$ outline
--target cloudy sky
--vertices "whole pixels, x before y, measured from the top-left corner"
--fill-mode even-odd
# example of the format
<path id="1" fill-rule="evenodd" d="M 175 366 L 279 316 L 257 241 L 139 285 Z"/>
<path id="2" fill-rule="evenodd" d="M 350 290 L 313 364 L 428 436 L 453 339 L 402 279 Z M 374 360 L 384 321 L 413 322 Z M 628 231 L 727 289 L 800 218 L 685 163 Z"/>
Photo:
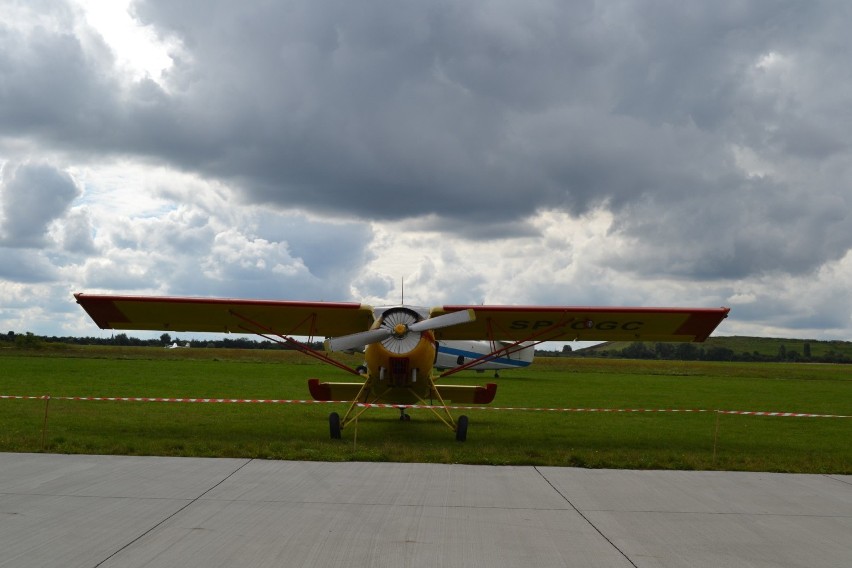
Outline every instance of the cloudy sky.
<path id="1" fill-rule="evenodd" d="M 852 5 L 848 1 L 784 0 L 433 1 L 89 0 L 0 0 L 0 329 L 56 335 L 100 334 L 70 296 L 75 291 L 393 303 L 399 301 L 404 280 L 406 302 L 427 305 L 454 303 L 732 307 L 718 334 L 852 339 L 852 39 Z"/>

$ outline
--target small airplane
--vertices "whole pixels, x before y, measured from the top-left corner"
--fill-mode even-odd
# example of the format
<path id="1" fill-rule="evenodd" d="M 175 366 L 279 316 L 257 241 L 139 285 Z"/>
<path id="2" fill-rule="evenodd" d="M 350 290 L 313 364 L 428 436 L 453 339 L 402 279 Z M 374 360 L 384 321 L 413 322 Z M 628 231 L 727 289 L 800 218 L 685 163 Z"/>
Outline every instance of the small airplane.
<path id="1" fill-rule="evenodd" d="M 444 341 L 437 344 L 437 352 L 434 367 L 440 370 L 445 370 L 464 365 L 466 361 L 482 360 L 469 368 L 478 372 L 493 370 L 495 378 L 499 378 L 499 371 L 506 369 L 516 369 L 528 367 L 533 362 L 536 342 L 529 342 L 513 346 L 512 342 L 504 341 L 491 342 L 485 341 Z M 501 345 L 507 349 L 505 354 L 501 356 L 490 356 L 496 345 Z"/>
<path id="2" fill-rule="evenodd" d="M 320 401 L 351 401 L 343 417 L 334 411 L 329 417 L 330 438 L 340 439 L 342 430 L 375 404 L 398 406 L 401 420 L 411 419 L 405 412 L 407 405 L 422 405 L 454 432 L 457 441 L 467 440 L 468 416 L 453 418 L 447 403 L 488 404 L 494 399 L 498 385 L 491 383 L 481 386 L 445 384 L 442 379 L 460 371 L 503 361 L 524 363 L 534 345 L 547 341 L 704 341 L 728 314 L 730 308 L 575 307 L 563 306 L 448 305 L 429 308 L 401 305 L 378 307 L 349 302 L 307 302 L 239 299 L 98 295 L 76 293 L 75 299 L 101 329 L 248 333 L 291 346 L 322 361 L 358 376 L 357 382 L 327 382 L 309 378 L 308 387 L 313 399 Z M 475 348 L 456 354 L 456 364 L 439 374 L 433 373 L 442 345 L 446 345 L 445 355 L 453 356 L 453 342 L 487 342 L 487 353 L 478 356 Z M 355 370 L 330 357 L 326 352 L 344 352 L 364 349 L 365 367 Z M 314 337 L 326 337 L 324 352 L 309 347 Z M 309 338 L 299 342 L 293 336 Z"/>

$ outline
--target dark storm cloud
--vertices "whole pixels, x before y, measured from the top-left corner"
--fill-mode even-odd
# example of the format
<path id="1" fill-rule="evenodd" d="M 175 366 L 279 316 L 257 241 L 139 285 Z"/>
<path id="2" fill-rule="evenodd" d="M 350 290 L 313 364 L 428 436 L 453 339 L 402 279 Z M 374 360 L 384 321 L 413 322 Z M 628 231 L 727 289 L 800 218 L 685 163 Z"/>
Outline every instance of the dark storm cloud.
<path id="1" fill-rule="evenodd" d="M 730 278 L 771 271 L 803 272 L 840 257 L 852 244 L 848 223 L 851 127 L 847 106 L 852 87 L 847 32 L 840 23 L 851 11 L 845 2 L 764 1 L 760 2 L 553 2 L 494 4 L 490 2 L 253 2 L 139 0 L 133 12 L 160 34 L 182 44 L 161 84 L 149 79 L 124 88 L 105 70 L 102 49 L 85 50 L 78 37 L 62 28 L 21 30 L 4 27 L 0 39 L 0 123 L 6 136 L 49 143 L 55 151 L 136 154 L 237 185 L 246 201 L 292 207 L 363 220 L 413 219 L 412 227 L 430 228 L 473 238 L 529 234 L 532 230 L 525 218 L 543 209 L 562 209 L 577 215 L 604 206 L 615 214 L 613 232 L 634 245 L 611 256 L 613 264 L 638 272 L 692 278 Z M 776 166 L 761 179 L 736 160 L 738 147 Z"/>
<path id="2" fill-rule="evenodd" d="M 51 142 L 68 151 L 85 150 L 100 143 L 100 137 L 117 127 L 115 111 L 117 84 L 109 69 L 111 54 L 100 38 L 92 34 L 86 37 L 88 52 L 84 49 L 82 38 L 74 32 L 75 14 L 62 1 L 46 1 L 4 8 L 10 17 L 0 20 L 0 129 L 4 140 L 24 139 Z M 25 21 L 15 22 L 16 16 Z"/>
<path id="3" fill-rule="evenodd" d="M 615 252 L 609 257 L 610 265 L 644 274 L 663 274 L 677 277 L 706 279 L 743 278 L 756 273 L 779 274 L 785 273 L 800 274 L 813 270 L 827 261 L 841 259 L 850 247 L 850 211 L 852 196 L 841 188 L 828 188 L 815 192 L 813 186 L 793 187 L 761 179 L 743 180 L 734 178 L 711 185 L 700 186 L 700 191 L 687 195 L 649 196 L 644 200 L 630 205 L 613 232 L 628 235 L 636 241 L 627 249 Z"/>

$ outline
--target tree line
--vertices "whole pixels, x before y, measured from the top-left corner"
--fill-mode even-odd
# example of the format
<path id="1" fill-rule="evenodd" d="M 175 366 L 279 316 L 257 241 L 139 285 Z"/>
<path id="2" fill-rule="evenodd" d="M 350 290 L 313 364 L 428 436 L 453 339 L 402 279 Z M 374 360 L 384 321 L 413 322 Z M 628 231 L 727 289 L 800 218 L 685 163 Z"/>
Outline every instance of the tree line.
<path id="1" fill-rule="evenodd" d="M 757 351 L 736 353 L 733 349 L 717 346 L 704 347 L 689 343 L 667 343 L 659 342 L 652 345 L 642 342 L 634 342 L 621 349 L 585 349 L 572 351 L 568 345 L 562 352 L 544 352 L 536 351 L 536 355 L 546 356 L 635 359 L 658 360 L 765 362 L 805 362 L 828 363 L 852 363 L 852 359 L 848 355 L 831 350 L 819 355 L 812 355 L 811 344 L 805 341 L 801 353 L 793 349 L 789 349 L 782 343 L 775 354 L 762 353 Z"/>
<path id="2" fill-rule="evenodd" d="M 567 344 L 561 352 L 536 350 L 536 357 L 570 357 L 697 361 L 780 362 L 852 363 L 852 357 L 833 350 L 817 355 L 812 354 L 810 343 L 803 344 L 801 353 L 794 349 L 789 349 L 782 343 L 775 354 L 762 353 L 757 351 L 736 353 L 733 349 L 717 346 L 704 347 L 689 343 L 667 343 L 659 342 L 652 345 L 644 342 L 634 342 L 621 349 L 588 349 L 574 350 Z M 41 336 L 28 332 L 22 334 L 10 331 L 4 335 L 0 334 L 0 343 L 23 349 L 39 349 L 51 344 L 147 347 L 168 347 L 176 342 L 180 347 L 207 348 L 285 350 L 295 350 L 293 346 L 284 343 L 241 337 L 204 340 L 186 340 L 163 333 L 159 338 L 141 339 L 120 333 L 107 338 L 101 337 Z M 320 350 L 324 347 L 320 340 L 307 344 L 314 349 Z"/>
<path id="3" fill-rule="evenodd" d="M 291 350 L 295 348 L 287 344 L 264 340 L 260 341 L 246 337 L 242 337 L 202 340 L 191 339 L 185 340 L 166 333 L 155 339 L 141 339 L 120 333 L 107 338 L 101 337 L 41 336 L 28 332 L 22 334 L 10 331 L 4 335 L 0 335 L 0 342 L 24 349 L 37 349 L 51 344 L 112 346 L 151 347 L 168 347 L 175 343 L 181 347 L 206 348 L 253 349 L 280 350 Z M 314 342 L 307 345 L 317 349 L 322 349 L 322 342 Z"/>

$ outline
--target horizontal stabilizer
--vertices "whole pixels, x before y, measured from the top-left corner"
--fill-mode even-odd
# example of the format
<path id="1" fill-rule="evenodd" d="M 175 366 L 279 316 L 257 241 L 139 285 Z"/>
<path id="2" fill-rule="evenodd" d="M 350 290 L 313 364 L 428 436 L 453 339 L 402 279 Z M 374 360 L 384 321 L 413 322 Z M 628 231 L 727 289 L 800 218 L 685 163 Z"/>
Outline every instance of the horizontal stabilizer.
<path id="1" fill-rule="evenodd" d="M 313 378 L 308 380 L 309 391 L 314 400 L 319 401 L 352 401 L 357 397 L 363 387 L 363 383 L 320 382 L 319 379 Z"/>
<path id="2" fill-rule="evenodd" d="M 444 402 L 453 402 L 459 404 L 488 404 L 492 402 L 496 395 L 497 383 L 489 383 L 484 386 L 452 385 L 435 385 Z"/>

